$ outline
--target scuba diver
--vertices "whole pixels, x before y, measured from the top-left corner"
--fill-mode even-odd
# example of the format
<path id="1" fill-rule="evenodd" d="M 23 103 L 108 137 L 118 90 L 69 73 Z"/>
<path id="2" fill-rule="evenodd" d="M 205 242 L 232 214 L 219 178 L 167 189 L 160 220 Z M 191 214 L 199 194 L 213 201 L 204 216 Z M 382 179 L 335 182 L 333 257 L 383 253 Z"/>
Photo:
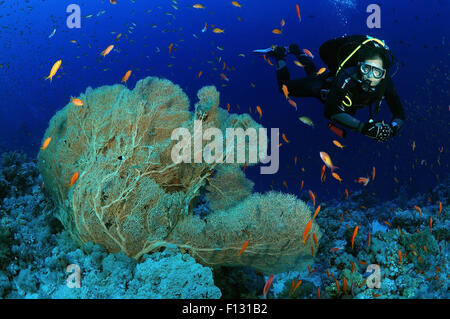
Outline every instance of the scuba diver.
<path id="1" fill-rule="evenodd" d="M 369 36 L 354 35 L 333 39 L 326 42 L 319 48 L 319 54 L 330 71 L 319 74 L 316 73 L 316 67 L 312 60 L 313 56 L 307 51 L 303 52 L 296 44 L 292 44 L 287 48 L 280 46 L 273 46 L 269 49 L 253 51 L 263 53 L 276 59 L 278 85 L 280 92 L 283 92 L 283 86 L 286 86 L 290 96 L 297 97 L 315 97 L 325 104 L 324 116 L 331 121 L 328 126 L 333 132 L 344 138 L 346 134 L 345 130 L 336 125 L 361 133 L 380 142 L 384 142 L 397 134 L 405 119 L 404 110 L 389 73 L 395 58 L 383 41 Z M 287 54 L 293 54 L 302 65 L 307 73 L 307 77 L 291 80 L 286 63 Z M 375 121 L 373 117 L 379 112 L 381 103 L 384 97 L 394 118 L 389 125 L 383 121 Z M 369 105 L 369 119 L 364 122 L 354 117 L 356 111 Z M 375 104 L 375 110 L 372 110 L 372 104 Z"/>

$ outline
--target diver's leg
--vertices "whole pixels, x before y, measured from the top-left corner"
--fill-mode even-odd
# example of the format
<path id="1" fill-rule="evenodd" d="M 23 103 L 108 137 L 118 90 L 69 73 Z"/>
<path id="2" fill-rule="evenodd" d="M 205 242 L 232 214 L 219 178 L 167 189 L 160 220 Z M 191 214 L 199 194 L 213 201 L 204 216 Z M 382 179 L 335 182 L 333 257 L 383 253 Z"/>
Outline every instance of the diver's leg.
<path id="1" fill-rule="evenodd" d="M 291 80 L 284 82 L 288 89 L 289 95 L 295 97 L 314 97 L 321 100 L 320 95 L 320 91 L 323 85 L 323 79 L 315 77 L 309 77 L 308 77 Z"/>
<path id="2" fill-rule="evenodd" d="M 286 61 L 284 60 L 281 60 L 277 61 L 277 75 L 278 87 L 281 94 L 282 92 L 282 86 L 288 82 L 290 81 L 290 76 L 289 71 L 286 65 Z"/>

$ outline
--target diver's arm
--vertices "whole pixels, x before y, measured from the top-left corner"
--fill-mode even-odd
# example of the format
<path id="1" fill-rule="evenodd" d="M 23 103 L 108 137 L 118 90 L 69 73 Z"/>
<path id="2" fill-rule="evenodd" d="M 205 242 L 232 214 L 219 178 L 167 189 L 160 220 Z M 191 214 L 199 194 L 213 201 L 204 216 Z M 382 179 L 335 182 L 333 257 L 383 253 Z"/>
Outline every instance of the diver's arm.
<path id="1" fill-rule="evenodd" d="M 387 103 L 391 111 L 393 118 L 391 126 L 393 127 L 395 134 L 400 129 L 403 124 L 405 120 L 405 115 L 404 110 L 402 106 L 400 98 L 396 90 L 392 80 L 390 77 L 386 77 L 387 84 L 385 94 L 386 103 Z"/>
<path id="2" fill-rule="evenodd" d="M 276 61 L 277 74 L 277 78 L 278 86 L 280 93 L 283 93 L 282 88 L 283 85 L 285 85 L 289 88 L 288 82 L 290 81 L 290 74 L 288 70 L 286 62 L 284 59 L 281 59 Z"/>
<path id="3" fill-rule="evenodd" d="M 333 121 L 338 124 L 355 131 L 361 132 L 364 125 L 363 123 L 351 115 L 345 112 L 345 109 L 342 102 L 346 95 L 349 89 L 353 84 L 350 75 L 344 70 L 342 70 L 334 81 L 329 91 L 325 105 L 324 113 L 325 117 Z"/>

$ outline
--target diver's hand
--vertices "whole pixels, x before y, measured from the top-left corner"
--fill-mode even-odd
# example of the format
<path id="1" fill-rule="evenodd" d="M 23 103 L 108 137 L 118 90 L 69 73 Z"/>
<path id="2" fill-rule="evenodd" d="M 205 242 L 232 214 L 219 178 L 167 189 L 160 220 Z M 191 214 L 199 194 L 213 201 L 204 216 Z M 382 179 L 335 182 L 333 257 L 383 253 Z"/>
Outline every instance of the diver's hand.
<path id="1" fill-rule="evenodd" d="M 296 56 L 301 55 L 302 53 L 302 52 L 298 46 L 298 45 L 294 43 L 289 46 L 289 53 L 294 54 Z"/>
<path id="2" fill-rule="evenodd" d="M 285 59 L 286 55 L 286 49 L 282 46 L 276 46 L 274 49 L 267 54 L 269 57 L 273 57 L 274 58 L 278 61 L 278 60 L 282 60 Z"/>
<path id="3" fill-rule="evenodd" d="M 394 135 L 394 133 L 390 125 L 383 122 L 367 122 L 369 123 L 365 123 L 363 127 L 361 133 L 369 137 L 375 139 L 379 142 L 384 142 Z"/>

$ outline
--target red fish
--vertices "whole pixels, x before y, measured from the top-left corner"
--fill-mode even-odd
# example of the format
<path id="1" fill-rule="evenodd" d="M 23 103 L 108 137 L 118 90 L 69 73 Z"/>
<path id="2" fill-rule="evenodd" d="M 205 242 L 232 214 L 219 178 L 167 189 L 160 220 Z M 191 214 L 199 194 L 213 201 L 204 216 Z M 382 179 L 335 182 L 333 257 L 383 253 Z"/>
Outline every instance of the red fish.
<path id="1" fill-rule="evenodd" d="M 225 74 L 223 73 L 220 74 L 220 75 L 222 79 L 228 82 L 229 80 Z"/>
<path id="2" fill-rule="evenodd" d="M 419 215 L 421 215 L 421 211 L 420 206 L 419 208 L 416 204 L 414 207 L 416 210 L 417 211 L 419 212 Z"/>
<path id="3" fill-rule="evenodd" d="M 308 191 L 311 198 L 313 202 L 313 206 L 315 207 L 315 200 L 316 198 L 314 193 L 310 190 Z"/>
<path id="4" fill-rule="evenodd" d="M 312 58 L 314 58 L 314 55 L 307 49 L 303 49 L 303 52 L 308 56 Z"/>
<path id="5" fill-rule="evenodd" d="M 323 179 L 325 172 L 326 165 L 323 165 L 321 172 L 321 174 L 320 179 L 322 183 L 323 181 Z"/>
<path id="6" fill-rule="evenodd" d="M 355 180 L 358 183 L 364 185 L 362 186 L 367 186 L 368 182 L 369 184 L 370 178 L 368 177 L 360 177 Z"/>
<path id="7" fill-rule="evenodd" d="M 249 240 L 246 240 L 237 256 L 239 257 L 245 250 L 247 247 L 249 243 Z"/>
<path id="8" fill-rule="evenodd" d="M 268 279 L 264 287 L 263 294 L 264 294 L 264 298 L 266 298 L 268 292 L 272 283 L 274 275 L 272 274 Z"/>
<path id="9" fill-rule="evenodd" d="M 357 234 L 359 226 L 356 226 L 353 232 L 351 244 L 352 244 L 352 249 L 353 251 L 354 244 L 354 240 Z"/>
<path id="10" fill-rule="evenodd" d="M 312 220 L 314 220 L 318 213 L 319 213 L 321 207 L 319 204 L 313 216 Z"/>
<path id="11" fill-rule="evenodd" d="M 78 179 L 79 177 L 79 173 L 77 170 L 76 174 L 75 172 L 71 179 L 69 187 L 72 187 Z"/>
<path id="12" fill-rule="evenodd" d="M 300 5 L 296 4 L 296 10 L 299 21 L 300 22 L 301 22 L 301 18 L 299 6 Z"/>
<path id="13" fill-rule="evenodd" d="M 303 234 L 303 243 L 306 244 L 307 238 L 308 240 L 307 235 L 311 229 L 313 220 L 311 219 L 307 224 L 305 227 Z"/>

